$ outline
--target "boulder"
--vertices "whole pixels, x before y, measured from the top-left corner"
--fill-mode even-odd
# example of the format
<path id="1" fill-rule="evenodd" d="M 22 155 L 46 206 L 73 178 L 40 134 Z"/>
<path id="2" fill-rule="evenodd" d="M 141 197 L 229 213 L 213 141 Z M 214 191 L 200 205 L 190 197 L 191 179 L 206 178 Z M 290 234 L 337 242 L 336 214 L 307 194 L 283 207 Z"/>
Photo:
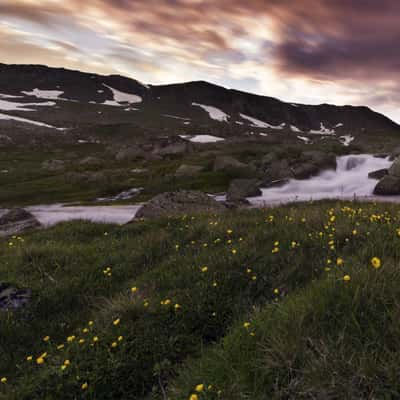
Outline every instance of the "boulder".
<path id="1" fill-rule="evenodd" d="M 374 190 L 374 194 L 379 195 L 399 195 L 400 193 L 400 177 L 398 177 L 390 175 L 386 175 L 379 181 Z"/>
<path id="2" fill-rule="evenodd" d="M 302 152 L 301 157 L 303 161 L 317 165 L 321 169 L 336 169 L 337 164 L 336 161 L 336 157 L 334 153 L 328 153 L 321 151 L 315 150 L 306 151 Z"/>
<path id="3" fill-rule="evenodd" d="M 399 157 L 395 159 L 393 163 L 389 169 L 388 173 L 393 176 L 400 177 L 400 157 Z"/>
<path id="4" fill-rule="evenodd" d="M 206 194 L 198 191 L 184 191 L 170 192 L 166 192 L 156 196 L 138 210 L 135 218 L 151 218 L 173 216 L 202 213 L 211 213 L 224 211 L 226 208 L 220 203 Z"/>
<path id="5" fill-rule="evenodd" d="M 378 180 L 382 179 L 385 175 L 388 175 L 388 169 L 378 169 L 380 170 L 373 171 L 368 174 L 368 176 L 370 179 L 374 179 Z"/>
<path id="6" fill-rule="evenodd" d="M 267 178 L 271 181 L 283 179 L 292 178 L 293 177 L 293 173 L 290 167 L 289 162 L 287 159 L 281 159 L 283 160 L 273 162 L 269 167 L 266 172 L 267 174 Z"/>
<path id="7" fill-rule="evenodd" d="M 262 158 L 262 163 L 263 165 L 267 165 L 271 164 L 271 163 L 279 160 L 279 157 L 277 153 L 276 152 L 272 152 L 267 154 Z"/>
<path id="8" fill-rule="evenodd" d="M 59 171 L 64 169 L 65 167 L 65 162 L 62 160 L 55 159 L 53 160 L 48 160 L 44 161 L 41 165 L 42 168 L 51 171 Z"/>
<path id="9" fill-rule="evenodd" d="M 14 286 L 10 284 L 4 283 L 0 283 L 0 311 L 4 311 L 15 310 L 24 306 L 28 303 L 31 297 L 31 291 L 28 289 L 21 289 Z"/>
<path id="10" fill-rule="evenodd" d="M 259 188 L 257 179 L 233 179 L 230 183 L 227 193 L 227 201 L 240 201 L 244 200 L 248 197 L 254 197 L 258 196 L 262 194 L 261 190 Z"/>
<path id="11" fill-rule="evenodd" d="M 30 213 L 23 209 L 17 208 L 9 211 L 4 214 L 0 217 L 0 236 L 8 236 L 20 234 L 27 230 L 38 228 L 41 226 L 40 222 Z"/>
<path id="12" fill-rule="evenodd" d="M 152 154 L 154 155 L 163 157 L 174 156 L 185 154 L 190 152 L 193 151 L 193 147 L 192 143 L 185 141 L 182 140 L 177 142 L 168 144 L 165 146 L 161 147 L 157 147 L 153 150 Z"/>
<path id="13" fill-rule="evenodd" d="M 214 162 L 213 169 L 215 171 L 224 171 L 228 172 L 236 170 L 247 170 L 252 168 L 247 165 L 247 164 L 241 162 L 234 158 L 230 156 L 217 156 Z"/>
<path id="14" fill-rule="evenodd" d="M 134 147 L 127 147 L 129 148 L 124 148 L 119 150 L 114 158 L 118 161 L 134 161 L 141 158 L 144 158 L 145 154 L 144 153 L 140 148 Z"/>
<path id="15" fill-rule="evenodd" d="M 182 164 L 177 170 L 175 173 L 175 175 L 176 177 L 193 176 L 203 171 L 205 167 L 201 166 L 193 165 Z"/>
<path id="16" fill-rule="evenodd" d="M 391 151 L 390 156 L 390 160 L 393 160 L 399 156 L 400 156 L 400 146 L 399 146 L 397 147 L 396 147 Z"/>
<path id="17" fill-rule="evenodd" d="M 295 166 L 292 169 L 293 174 L 296 179 L 307 179 L 314 175 L 318 174 L 320 170 L 320 168 L 316 165 L 312 163 L 303 163 Z"/>

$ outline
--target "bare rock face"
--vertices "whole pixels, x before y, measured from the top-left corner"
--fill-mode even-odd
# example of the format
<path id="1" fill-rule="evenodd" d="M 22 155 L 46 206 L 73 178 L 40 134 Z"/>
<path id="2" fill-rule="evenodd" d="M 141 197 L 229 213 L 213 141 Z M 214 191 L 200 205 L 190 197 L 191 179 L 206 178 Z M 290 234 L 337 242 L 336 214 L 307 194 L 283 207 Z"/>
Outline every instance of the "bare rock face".
<path id="1" fill-rule="evenodd" d="M 10 284 L 0 282 L 0 311 L 4 311 L 15 310 L 24 307 L 29 301 L 31 297 L 31 291 L 28 289 L 21 289 L 14 286 Z"/>
<path id="2" fill-rule="evenodd" d="M 386 175 L 379 181 L 374 190 L 374 194 L 379 195 L 400 195 L 400 177 L 395 176 L 391 175 Z"/>
<path id="3" fill-rule="evenodd" d="M 0 217 L 0 236 L 7 236 L 19 234 L 27 230 L 39 228 L 41 225 L 39 221 L 30 213 L 23 209 L 17 208 L 9 211 Z"/>
<path id="4" fill-rule="evenodd" d="M 188 215 L 192 214 L 221 212 L 226 210 L 225 206 L 215 200 L 206 194 L 198 191 L 184 191 L 170 192 L 159 194 L 139 209 L 135 218 L 152 218 L 161 217 L 176 216 L 188 214 Z"/>
<path id="5" fill-rule="evenodd" d="M 369 173 L 368 176 L 370 179 L 374 179 L 379 180 L 383 178 L 384 176 L 388 175 L 388 169 L 378 169 L 380 170 L 376 170 Z"/>

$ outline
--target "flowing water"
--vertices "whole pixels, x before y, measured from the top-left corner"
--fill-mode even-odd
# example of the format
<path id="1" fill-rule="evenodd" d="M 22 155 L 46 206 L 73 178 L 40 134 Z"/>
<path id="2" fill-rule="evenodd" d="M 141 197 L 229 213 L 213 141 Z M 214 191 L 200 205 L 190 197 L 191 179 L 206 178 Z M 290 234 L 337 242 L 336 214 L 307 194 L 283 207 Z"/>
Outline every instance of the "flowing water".
<path id="1" fill-rule="evenodd" d="M 373 196 L 373 190 L 378 181 L 368 178 L 368 173 L 377 170 L 385 168 L 389 168 L 392 163 L 388 158 L 380 158 L 369 155 L 349 155 L 337 157 L 337 169 L 325 171 L 318 175 L 307 180 L 299 180 L 293 179 L 283 186 L 262 189 L 262 196 L 249 199 L 251 203 L 256 206 L 285 203 L 295 201 L 304 201 L 334 198 L 347 199 L 351 199 L 355 198 L 359 199 L 366 198 L 381 200 L 381 197 Z"/>
<path id="2" fill-rule="evenodd" d="M 391 163 L 388 159 L 374 157 L 370 155 L 351 155 L 338 157 L 336 170 L 325 171 L 318 175 L 307 180 L 291 180 L 282 187 L 263 189 L 261 196 L 249 199 L 252 205 L 258 207 L 275 205 L 295 201 L 305 201 L 329 198 L 351 199 L 356 198 L 360 200 L 364 199 L 382 201 L 400 201 L 400 197 L 377 197 L 372 194 L 377 181 L 368 178 L 368 173 L 379 169 L 390 167 Z M 49 226 L 64 221 L 81 219 L 99 222 L 122 224 L 129 222 L 135 215 L 141 205 L 99 206 L 65 206 L 61 204 L 34 206 L 26 208 L 44 225 Z M 216 200 L 224 200 L 224 196 L 217 196 Z"/>

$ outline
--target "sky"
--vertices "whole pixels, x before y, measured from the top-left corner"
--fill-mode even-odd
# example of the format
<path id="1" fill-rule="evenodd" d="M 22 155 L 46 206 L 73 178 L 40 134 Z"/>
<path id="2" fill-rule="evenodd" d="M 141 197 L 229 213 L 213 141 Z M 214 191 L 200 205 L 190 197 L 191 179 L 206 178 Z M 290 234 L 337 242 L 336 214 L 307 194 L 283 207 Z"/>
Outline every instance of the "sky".
<path id="1" fill-rule="evenodd" d="M 400 50 L 400 0 L 163 0 L 0 0 L 0 62 L 23 64 L 43 64 L 105 74 L 121 74 L 152 84 L 159 84 L 198 80 L 205 80 L 227 87 L 279 98 L 285 101 L 313 104 L 324 103 L 366 105 L 400 122 Z"/>

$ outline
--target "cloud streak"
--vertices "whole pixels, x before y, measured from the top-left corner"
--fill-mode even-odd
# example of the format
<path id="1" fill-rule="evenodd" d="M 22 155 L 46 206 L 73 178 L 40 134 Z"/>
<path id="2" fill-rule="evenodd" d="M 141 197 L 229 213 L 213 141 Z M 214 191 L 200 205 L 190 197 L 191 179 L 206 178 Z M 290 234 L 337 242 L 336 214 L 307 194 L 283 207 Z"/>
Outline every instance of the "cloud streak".
<path id="1" fill-rule="evenodd" d="M 86 1 L 70 0 L 63 2 L 52 0 L 3 0 L 0 6 L 0 54 L 3 62 L 42 63 L 104 73 L 122 73 L 152 83 L 201 79 L 281 98 L 290 101 L 316 103 L 323 102 L 365 104 L 384 112 L 399 121 L 400 88 L 397 79 L 400 62 L 400 52 L 396 51 L 400 38 L 400 4 L 395 0 L 306 0 L 299 2 L 288 0 L 167 0 L 90 0 Z"/>

